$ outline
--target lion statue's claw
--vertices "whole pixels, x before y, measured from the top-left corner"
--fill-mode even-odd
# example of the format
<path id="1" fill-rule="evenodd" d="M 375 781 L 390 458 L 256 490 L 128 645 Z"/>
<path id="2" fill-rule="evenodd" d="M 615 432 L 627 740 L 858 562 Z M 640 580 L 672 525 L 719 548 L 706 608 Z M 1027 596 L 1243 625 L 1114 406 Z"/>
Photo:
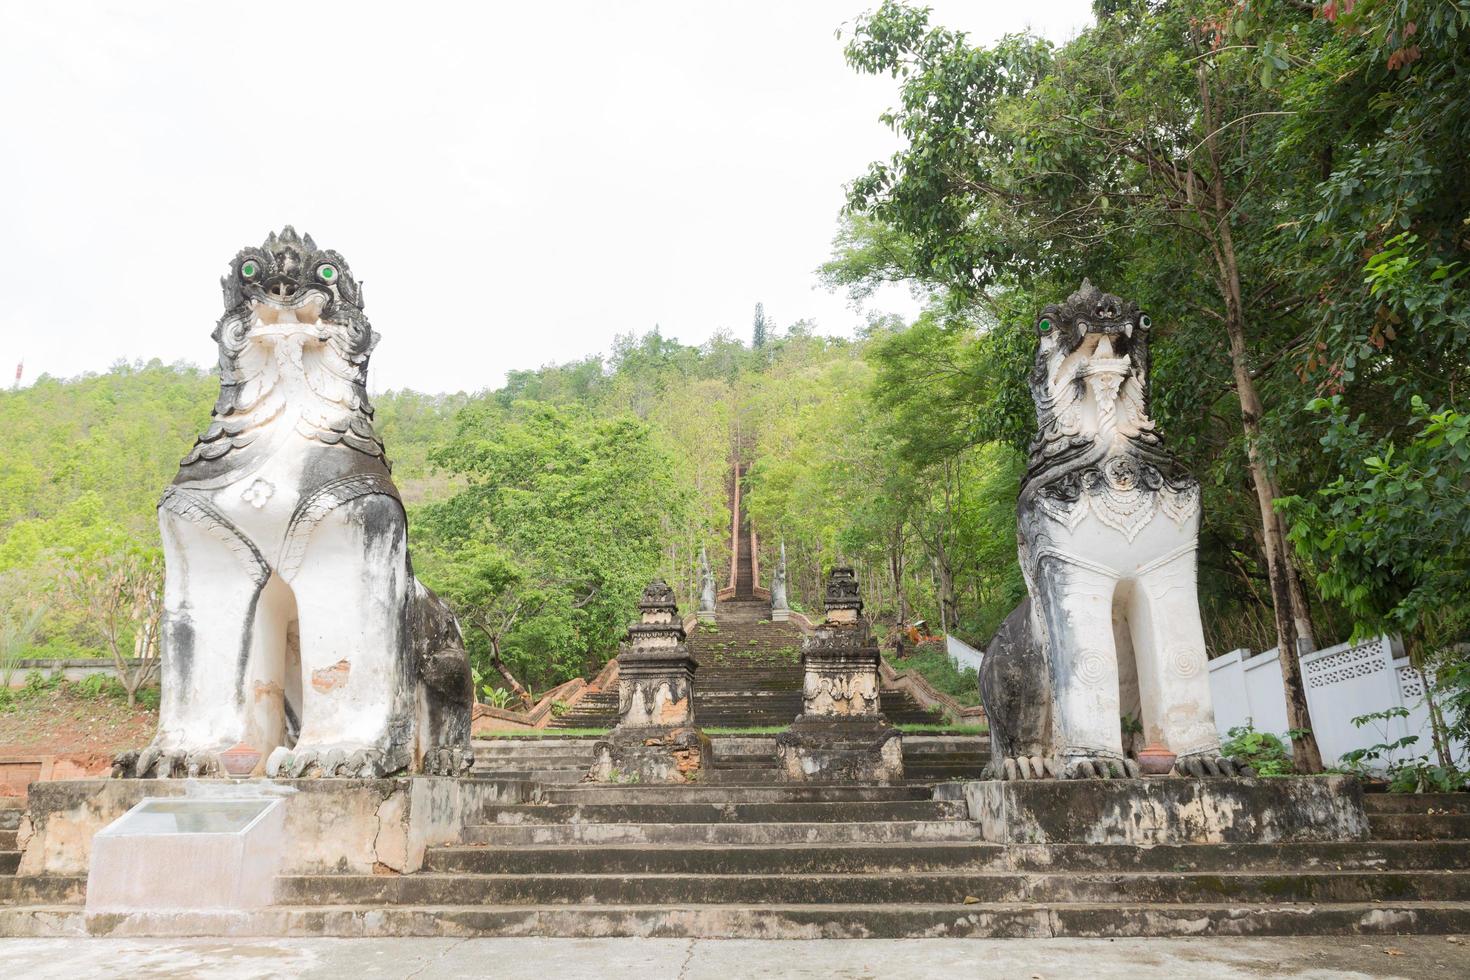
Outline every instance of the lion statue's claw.
<path id="1" fill-rule="evenodd" d="M 1069 759 L 1063 767 L 1063 779 L 1117 779 L 1128 778 L 1131 774 L 1126 764 L 1127 760 L 1106 756 L 1084 756 Z"/>
<path id="2" fill-rule="evenodd" d="M 1175 773 L 1181 776 L 1197 778 L 1242 776 L 1249 777 L 1254 776 L 1254 770 L 1248 765 L 1224 756 L 1207 752 L 1179 758 L 1175 764 Z"/>

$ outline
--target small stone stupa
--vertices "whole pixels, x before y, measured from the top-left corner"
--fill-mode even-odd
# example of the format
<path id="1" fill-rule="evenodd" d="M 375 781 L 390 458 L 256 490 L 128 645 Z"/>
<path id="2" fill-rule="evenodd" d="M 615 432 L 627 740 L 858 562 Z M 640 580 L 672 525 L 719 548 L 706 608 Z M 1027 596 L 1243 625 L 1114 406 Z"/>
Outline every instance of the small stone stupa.
<path id="1" fill-rule="evenodd" d="M 902 734 L 888 722 L 881 712 L 879 667 L 880 653 L 863 614 L 857 579 L 852 568 L 833 568 L 826 586 L 826 620 L 802 642 L 803 710 L 788 731 L 777 736 L 777 751 L 786 777 L 800 781 L 844 781 L 891 783 L 903 780 Z"/>
<path id="2" fill-rule="evenodd" d="M 645 589 L 639 604 L 640 620 L 629 627 L 627 644 L 617 658 L 619 675 L 619 717 L 613 732 L 596 743 L 592 779 L 599 781 L 622 781 L 682 783 L 696 779 L 712 759 L 709 739 L 695 726 L 694 677 L 697 665 L 685 641 L 686 635 L 679 618 L 674 592 L 663 580 L 656 580 Z"/>

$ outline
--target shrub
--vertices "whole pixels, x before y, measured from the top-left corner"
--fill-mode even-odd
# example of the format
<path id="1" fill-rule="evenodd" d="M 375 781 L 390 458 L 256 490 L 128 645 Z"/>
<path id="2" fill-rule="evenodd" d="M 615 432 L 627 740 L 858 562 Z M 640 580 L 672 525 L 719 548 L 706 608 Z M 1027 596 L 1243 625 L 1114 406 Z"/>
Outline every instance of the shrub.
<path id="1" fill-rule="evenodd" d="M 1247 763 L 1259 777 L 1267 778 L 1291 775 L 1294 771 L 1294 766 L 1282 738 L 1270 733 L 1256 731 L 1249 720 L 1246 725 L 1232 728 L 1228 732 L 1228 739 L 1221 745 L 1224 756 Z M 1292 732 L 1287 732 L 1287 738 L 1293 737 Z"/>

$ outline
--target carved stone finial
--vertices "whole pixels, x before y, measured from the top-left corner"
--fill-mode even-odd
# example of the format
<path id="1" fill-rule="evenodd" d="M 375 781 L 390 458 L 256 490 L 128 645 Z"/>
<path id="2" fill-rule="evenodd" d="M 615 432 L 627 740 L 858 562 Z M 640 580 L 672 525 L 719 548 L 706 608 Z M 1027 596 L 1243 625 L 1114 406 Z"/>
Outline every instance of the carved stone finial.
<path id="1" fill-rule="evenodd" d="M 644 589 L 639 604 L 639 620 L 629 627 L 628 639 L 633 651 L 675 646 L 684 641 L 685 635 L 679 616 L 674 591 L 661 579 L 656 579 Z"/>
<path id="2" fill-rule="evenodd" d="M 674 592 L 662 579 L 656 579 L 645 588 L 639 604 L 642 622 L 667 622 L 667 619 L 657 618 L 660 614 L 667 614 L 671 617 L 677 613 L 677 604 Z"/>
<path id="3" fill-rule="evenodd" d="M 828 622 L 854 622 L 864 610 L 854 569 L 850 567 L 834 567 L 830 572 L 826 585 L 825 604 Z"/>

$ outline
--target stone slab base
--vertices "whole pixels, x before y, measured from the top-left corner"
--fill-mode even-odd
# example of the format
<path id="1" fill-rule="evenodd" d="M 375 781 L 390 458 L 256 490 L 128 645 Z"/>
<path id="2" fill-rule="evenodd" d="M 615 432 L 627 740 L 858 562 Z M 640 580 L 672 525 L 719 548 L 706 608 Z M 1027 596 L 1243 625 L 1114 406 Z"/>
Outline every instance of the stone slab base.
<path id="1" fill-rule="evenodd" d="M 598 741 L 594 748 L 594 761 L 591 771 L 593 779 L 600 782 L 683 783 L 698 781 L 711 766 L 714 755 L 710 739 L 698 728 L 631 727 L 615 729 L 604 739 Z"/>
<path id="2" fill-rule="evenodd" d="M 137 913 L 126 915 L 84 915 L 81 911 L 37 908 L 0 908 L 0 936 L 223 937 L 411 937 L 531 936 L 802 939 L 875 938 L 994 938 L 1349 935 L 1381 936 L 1470 932 L 1470 907 L 1456 903 L 1392 902 L 1328 906 L 1271 904 L 1210 906 L 994 904 L 824 908 L 820 906 L 749 908 L 725 905 L 676 908 L 543 906 L 499 907 L 478 906 L 318 908 L 295 906 L 234 913 Z"/>
<path id="3" fill-rule="evenodd" d="M 943 784 L 936 788 L 936 799 L 965 799 L 971 819 L 980 823 L 982 840 L 1011 844 L 1072 843 L 1159 845 L 1219 843 L 1340 841 L 1367 839 L 1369 829 L 1358 781 L 1346 775 L 1276 779 L 1214 778 L 1207 779 L 1163 778 L 1092 780 L 983 781 Z"/>
<path id="4" fill-rule="evenodd" d="M 790 609 L 773 609 L 771 611 L 770 618 L 772 622 L 785 622 L 790 620 L 792 613 Z"/>
<path id="5" fill-rule="evenodd" d="M 426 847 L 458 840 L 462 828 L 489 802 L 527 802 L 533 784 L 432 776 L 406 776 L 377 779 L 317 779 L 273 780 L 97 779 L 33 784 L 18 836 L 21 875 L 86 875 L 95 834 L 146 797 L 258 798 L 263 795 L 280 796 L 286 804 L 282 873 L 411 872 L 421 868 Z"/>
<path id="6" fill-rule="evenodd" d="M 779 765 L 787 779 L 802 782 L 839 782 L 889 784 L 900 782 L 904 778 L 902 734 L 879 716 L 840 716 L 803 714 L 796 719 L 787 731 L 777 735 L 775 740 Z"/>

